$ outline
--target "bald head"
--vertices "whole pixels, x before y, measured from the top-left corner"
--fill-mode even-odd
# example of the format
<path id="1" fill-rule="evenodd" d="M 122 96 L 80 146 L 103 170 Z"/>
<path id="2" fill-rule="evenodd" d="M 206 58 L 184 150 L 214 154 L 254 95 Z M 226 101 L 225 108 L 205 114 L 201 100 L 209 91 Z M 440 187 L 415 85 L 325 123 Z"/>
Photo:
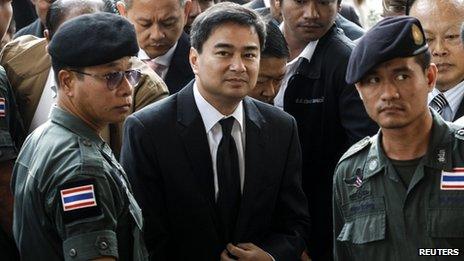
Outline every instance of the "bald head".
<path id="1" fill-rule="evenodd" d="M 416 0 L 412 6 L 410 11 L 410 15 L 418 18 L 422 25 L 425 33 L 427 42 L 432 55 L 432 62 L 436 64 L 438 69 L 438 77 L 436 87 L 441 91 L 445 91 L 451 89 L 464 80 L 464 48 L 460 36 L 461 26 L 464 21 L 464 0 Z"/>
<path id="2" fill-rule="evenodd" d="M 47 14 L 46 23 L 46 27 L 48 31 L 47 38 L 51 38 L 61 24 L 70 19 L 79 16 L 79 15 L 93 13 L 101 11 L 107 11 L 106 8 L 108 8 L 107 0 L 57 0 L 51 5 L 49 10 Z"/>

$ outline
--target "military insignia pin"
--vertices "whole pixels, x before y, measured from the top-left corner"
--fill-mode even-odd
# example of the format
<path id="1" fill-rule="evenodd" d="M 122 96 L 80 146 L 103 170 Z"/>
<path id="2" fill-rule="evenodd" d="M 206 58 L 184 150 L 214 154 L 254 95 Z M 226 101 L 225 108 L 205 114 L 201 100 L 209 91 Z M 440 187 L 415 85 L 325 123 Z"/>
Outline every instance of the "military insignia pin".
<path id="1" fill-rule="evenodd" d="M 363 182 L 362 177 L 362 173 L 360 169 L 357 169 L 357 172 L 355 176 L 348 179 L 345 179 L 345 183 L 350 186 L 355 186 L 353 187 L 360 188 L 362 186 Z"/>
<path id="2" fill-rule="evenodd" d="M 412 36 L 413 39 L 415 44 L 418 45 L 422 45 L 424 41 L 424 37 L 419 27 L 415 24 L 413 24 L 411 28 Z"/>

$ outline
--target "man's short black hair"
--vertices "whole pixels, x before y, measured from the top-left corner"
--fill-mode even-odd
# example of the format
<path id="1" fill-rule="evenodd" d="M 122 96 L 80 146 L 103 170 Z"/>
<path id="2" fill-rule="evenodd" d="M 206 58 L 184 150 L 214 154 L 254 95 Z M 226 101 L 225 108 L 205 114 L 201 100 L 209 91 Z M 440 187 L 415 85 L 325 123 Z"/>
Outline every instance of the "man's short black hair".
<path id="1" fill-rule="evenodd" d="M 383 10 L 383 16 L 405 15 L 409 15 L 410 11 L 411 8 L 415 1 L 416 0 L 382 0 Z"/>
<path id="2" fill-rule="evenodd" d="M 428 69 L 430 65 L 431 61 L 431 54 L 429 50 L 426 50 L 426 51 L 422 53 L 415 56 L 414 56 L 416 63 L 418 63 L 421 67 L 424 70 Z"/>
<path id="3" fill-rule="evenodd" d="M 46 22 L 45 26 L 49 33 L 50 40 L 54 34 L 57 30 L 59 26 L 63 23 L 68 15 L 73 14 L 79 14 L 77 15 L 92 13 L 100 11 L 110 11 L 110 3 L 107 2 L 111 0 L 57 0 L 51 4 L 46 17 Z"/>
<path id="4" fill-rule="evenodd" d="M 280 30 L 276 22 L 271 19 L 266 23 L 266 38 L 264 48 L 261 52 L 261 57 L 289 58 L 289 50 L 284 36 Z"/>
<path id="5" fill-rule="evenodd" d="M 190 35 L 191 45 L 201 54 L 203 45 L 208 39 L 212 32 L 218 27 L 227 23 L 233 23 L 245 26 L 253 27 L 258 35 L 261 49 L 263 49 L 266 35 L 266 26 L 260 15 L 255 11 L 237 4 L 228 2 L 222 2 L 209 8 L 195 19 L 192 25 Z"/>

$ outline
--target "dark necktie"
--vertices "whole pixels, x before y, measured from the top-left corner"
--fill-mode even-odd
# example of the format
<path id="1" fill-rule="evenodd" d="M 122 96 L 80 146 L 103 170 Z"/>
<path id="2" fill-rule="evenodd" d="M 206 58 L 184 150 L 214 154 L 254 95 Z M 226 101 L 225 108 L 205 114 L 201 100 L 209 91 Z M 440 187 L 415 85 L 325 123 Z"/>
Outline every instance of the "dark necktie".
<path id="1" fill-rule="evenodd" d="M 233 241 L 233 231 L 234 231 L 240 205 L 241 192 L 240 185 L 240 179 L 238 157 L 236 145 L 231 133 L 234 121 L 234 117 L 230 117 L 219 121 L 222 128 L 222 137 L 217 150 L 217 172 L 219 189 L 218 193 L 217 204 L 218 215 L 220 220 L 220 229 L 226 243 Z"/>
<path id="2" fill-rule="evenodd" d="M 432 100 L 429 105 L 431 107 L 438 113 L 441 115 L 443 111 L 443 108 L 448 105 L 448 101 L 446 99 L 443 93 L 439 93 L 439 94 L 435 96 Z"/>

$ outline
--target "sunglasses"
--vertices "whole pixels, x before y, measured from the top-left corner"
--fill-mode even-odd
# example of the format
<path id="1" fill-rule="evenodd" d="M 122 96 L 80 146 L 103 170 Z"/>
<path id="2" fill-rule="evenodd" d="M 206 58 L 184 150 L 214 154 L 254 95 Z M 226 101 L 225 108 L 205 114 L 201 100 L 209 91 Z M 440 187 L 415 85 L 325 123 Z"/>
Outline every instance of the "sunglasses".
<path id="1" fill-rule="evenodd" d="M 91 74 L 76 70 L 69 70 L 76 73 L 89 76 L 106 79 L 107 87 L 109 90 L 113 90 L 119 87 L 124 77 L 125 77 L 132 86 L 136 86 L 140 81 L 142 73 L 138 70 L 129 70 L 125 71 L 113 72 L 106 74 L 103 75 Z"/>

